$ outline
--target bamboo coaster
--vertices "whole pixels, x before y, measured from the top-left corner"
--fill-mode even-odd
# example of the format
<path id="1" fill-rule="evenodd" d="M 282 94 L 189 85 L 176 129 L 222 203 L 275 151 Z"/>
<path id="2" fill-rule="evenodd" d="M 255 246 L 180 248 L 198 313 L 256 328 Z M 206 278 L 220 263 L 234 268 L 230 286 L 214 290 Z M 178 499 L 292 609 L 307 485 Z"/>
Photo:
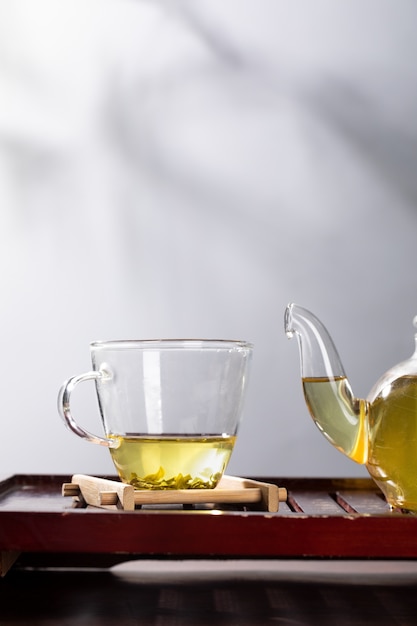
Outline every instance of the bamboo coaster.
<path id="1" fill-rule="evenodd" d="M 71 483 L 62 484 L 62 495 L 77 497 L 89 505 L 110 509 L 116 508 L 130 511 L 145 504 L 202 504 L 228 503 L 257 505 L 259 509 L 271 512 L 277 512 L 279 508 L 279 502 L 287 500 L 287 492 L 285 488 L 281 488 L 276 485 L 249 479 L 224 475 L 215 489 L 152 490 L 135 490 L 133 486 L 118 481 L 79 474 L 74 474 Z"/>

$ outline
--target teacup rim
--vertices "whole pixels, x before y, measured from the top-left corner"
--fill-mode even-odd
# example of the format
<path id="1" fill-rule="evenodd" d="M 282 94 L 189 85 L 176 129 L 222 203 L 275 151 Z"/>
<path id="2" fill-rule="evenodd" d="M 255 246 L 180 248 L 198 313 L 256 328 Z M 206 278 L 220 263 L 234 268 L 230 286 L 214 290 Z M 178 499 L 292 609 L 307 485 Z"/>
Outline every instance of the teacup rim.
<path id="1" fill-rule="evenodd" d="M 129 339 L 107 340 L 95 340 L 90 342 L 90 349 L 132 349 L 136 348 L 157 349 L 177 349 L 181 348 L 194 349 L 230 349 L 235 348 L 253 350 L 254 344 L 248 341 L 236 339 L 218 339 L 196 338 L 162 338 L 158 339 Z"/>

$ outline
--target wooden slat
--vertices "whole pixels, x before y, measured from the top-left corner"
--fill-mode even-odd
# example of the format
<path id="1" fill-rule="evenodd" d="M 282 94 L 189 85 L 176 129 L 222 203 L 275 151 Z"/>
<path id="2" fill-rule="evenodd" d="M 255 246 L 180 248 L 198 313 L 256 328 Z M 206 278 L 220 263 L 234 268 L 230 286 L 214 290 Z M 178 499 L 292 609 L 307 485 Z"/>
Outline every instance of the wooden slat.
<path id="1" fill-rule="evenodd" d="M 309 515 L 333 515 L 337 516 L 346 514 L 346 511 L 343 510 L 327 492 L 315 491 L 303 491 L 295 493 L 291 491 L 288 498 L 288 502 L 293 508 L 295 512 L 303 513 Z"/>
<path id="2" fill-rule="evenodd" d="M 390 512 L 390 508 L 386 501 L 382 498 L 380 494 L 375 492 L 363 492 L 356 490 L 341 490 L 336 493 L 337 502 L 344 508 L 346 512 L 364 514 L 386 514 Z"/>

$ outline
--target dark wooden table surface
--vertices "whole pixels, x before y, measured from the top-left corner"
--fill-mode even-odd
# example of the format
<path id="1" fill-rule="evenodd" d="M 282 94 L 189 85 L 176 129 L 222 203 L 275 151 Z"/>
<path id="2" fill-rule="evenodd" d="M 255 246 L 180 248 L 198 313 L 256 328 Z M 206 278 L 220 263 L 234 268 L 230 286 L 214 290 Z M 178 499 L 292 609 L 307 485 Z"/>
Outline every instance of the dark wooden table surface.
<path id="1" fill-rule="evenodd" d="M 302 626 L 314 625 L 327 626 L 414 626 L 417 622 L 417 572 L 402 574 L 398 569 L 391 575 L 389 563 L 380 564 L 386 573 L 371 572 L 364 576 L 361 572 L 367 563 L 345 563 L 346 572 L 335 575 L 331 570 L 326 577 L 321 574 L 322 563 L 314 563 L 316 574 L 309 570 L 308 574 L 290 569 L 287 576 L 282 570 L 280 576 L 274 576 L 270 569 L 266 573 L 254 563 L 251 576 L 239 577 L 239 563 L 234 573 L 229 571 L 224 576 L 220 565 L 218 576 L 201 577 L 197 575 L 186 577 L 155 574 L 152 578 L 115 575 L 112 571 L 66 570 L 29 570 L 12 569 L 0 582 L 0 625 L 21 625 L 70 626 L 74 625 L 165 626 L 217 624 L 243 626 L 273 625 Z"/>

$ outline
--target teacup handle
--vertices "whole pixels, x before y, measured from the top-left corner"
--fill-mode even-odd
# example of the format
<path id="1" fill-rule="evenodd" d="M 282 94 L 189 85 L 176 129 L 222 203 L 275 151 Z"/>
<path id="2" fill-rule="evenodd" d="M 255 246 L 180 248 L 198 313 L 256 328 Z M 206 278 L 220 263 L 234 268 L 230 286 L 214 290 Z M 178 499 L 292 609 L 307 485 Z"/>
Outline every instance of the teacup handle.
<path id="1" fill-rule="evenodd" d="M 72 392 L 79 383 L 91 380 L 97 380 L 102 378 L 106 373 L 102 371 L 91 371 L 86 373 L 72 377 L 63 383 L 59 392 L 58 399 L 58 411 L 66 426 L 74 433 L 78 436 L 89 441 L 90 442 L 108 447 L 112 447 L 113 442 L 108 439 L 94 435 L 77 424 L 72 415 L 70 407 L 70 401 Z"/>

